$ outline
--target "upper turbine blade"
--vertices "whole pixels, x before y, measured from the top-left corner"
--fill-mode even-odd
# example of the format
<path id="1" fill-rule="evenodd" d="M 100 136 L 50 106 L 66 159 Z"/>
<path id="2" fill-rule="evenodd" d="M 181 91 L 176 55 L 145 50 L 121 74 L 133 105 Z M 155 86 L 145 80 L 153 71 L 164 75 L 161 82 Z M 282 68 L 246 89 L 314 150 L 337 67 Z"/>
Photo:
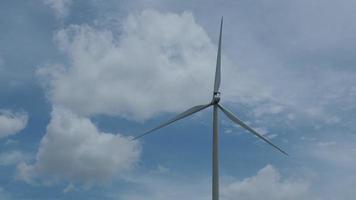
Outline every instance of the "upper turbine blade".
<path id="1" fill-rule="evenodd" d="M 221 80 L 221 48 L 222 36 L 223 20 L 223 16 L 221 19 L 220 31 L 219 40 L 217 56 L 216 70 L 215 74 L 214 89 L 214 94 L 218 93 L 219 91 L 220 84 Z"/>
<path id="2" fill-rule="evenodd" d="M 174 122 L 184 118 L 195 113 L 204 109 L 210 106 L 212 104 L 207 104 L 205 105 L 201 105 L 195 106 L 179 114 L 173 118 L 168 121 L 163 123 L 158 126 L 147 131 L 142 134 L 135 137 L 131 140 L 135 140 L 148 134 L 152 132 L 168 125 Z"/>
<path id="3" fill-rule="evenodd" d="M 282 153 L 288 156 L 288 154 L 283 150 L 277 146 L 273 144 L 273 143 L 263 136 L 247 125 L 239 119 L 231 112 L 226 109 L 219 104 L 218 103 L 218 107 L 224 112 L 226 116 L 232 120 L 234 122 L 238 124 L 242 127 L 246 129 L 255 135 L 269 144 L 278 150 Z"/>

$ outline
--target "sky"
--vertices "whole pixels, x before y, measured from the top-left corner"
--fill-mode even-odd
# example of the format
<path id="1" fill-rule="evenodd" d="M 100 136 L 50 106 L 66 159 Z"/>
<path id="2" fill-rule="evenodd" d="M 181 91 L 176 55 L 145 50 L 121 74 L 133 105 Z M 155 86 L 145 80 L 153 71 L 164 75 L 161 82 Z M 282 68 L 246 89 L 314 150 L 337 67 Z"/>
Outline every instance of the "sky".
<path id="1" fill-rule="evenodd" d="M 225 200 L 247 199 L 284 200 L 353 200 L 355 195 L 356 170 L 356 48 L 356 2 L 351 0 L 301 0 L 297 1 L 239 0 L 204 1 L 142 0 L 31 0 L 25 1 L 1 0 L 0 5 L 0 200 L 57 200 L 92 199 L 115 200 L 211 199 L 211 171 L 212 109 L 207 109 L 138 140 L 130 141 L 133 137 L 192 106 L 210 102 L 213 86 L 220 18 L 224 17 L 222 61 L 221 103 L 244 121 L 290 154 L 288 158 L 233 123 L 220 112 L 220 199 Z"/>

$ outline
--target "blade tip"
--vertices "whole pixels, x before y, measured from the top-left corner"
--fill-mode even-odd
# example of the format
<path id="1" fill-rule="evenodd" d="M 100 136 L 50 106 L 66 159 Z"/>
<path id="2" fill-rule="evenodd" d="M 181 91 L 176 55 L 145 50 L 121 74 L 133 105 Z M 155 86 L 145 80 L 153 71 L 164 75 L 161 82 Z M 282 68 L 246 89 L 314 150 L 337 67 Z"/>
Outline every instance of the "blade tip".
<path id="1" fill-rule="evenodd" d="M 289 157 L 289 154 L 286 152 L 282 150 L 281 152 L 286 156 Z"/>

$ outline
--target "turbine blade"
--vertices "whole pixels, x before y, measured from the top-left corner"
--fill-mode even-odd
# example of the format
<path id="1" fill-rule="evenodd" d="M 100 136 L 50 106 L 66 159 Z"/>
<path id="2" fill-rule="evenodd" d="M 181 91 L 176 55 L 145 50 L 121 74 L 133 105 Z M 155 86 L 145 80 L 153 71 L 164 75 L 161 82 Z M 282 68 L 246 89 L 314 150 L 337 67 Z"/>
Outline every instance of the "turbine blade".
<path id="1" fill-rule="evenodd" d="M 211 106 L 211 104 L 207 104 L 205 105 L 201 105 L 195 106 L 181 113 L 169 120 L 145 132 L 144 133 L 133 138 L 132 140 L 135 140 L 148 134 L 154 131 L 164 127 L 172 123 L 189 116 L 206 108 L 210 106 Z"/>
<path id="2" fill-rule="evenodd" d="M 217 56 L 216 70 L 215 74 L 214 89 L 214 94 L 218 93 L 219 91 L 220 84 L 221 80 L 221 48 L 222 36 L 223 20 L 223 16 L 221 19 L 220 31 L 219 40 Z"/>
<path id="3" fill-rule="evenodd" d="M 218 104 L 218 107 L 222 110 L 224 114 L 234 122 L 241 126 L 242 127 L 246 129 L 253 134 L 266 142 L 282 153 L 288 156 L 288 154 L 283 150 L 277 146 L 275 145 L 265 137 L 260 134 L 256 131 L 247 125 L 242 121 L 235 116 L 234 114 L 223 107 L 221 106 L 223 105 Z"/>

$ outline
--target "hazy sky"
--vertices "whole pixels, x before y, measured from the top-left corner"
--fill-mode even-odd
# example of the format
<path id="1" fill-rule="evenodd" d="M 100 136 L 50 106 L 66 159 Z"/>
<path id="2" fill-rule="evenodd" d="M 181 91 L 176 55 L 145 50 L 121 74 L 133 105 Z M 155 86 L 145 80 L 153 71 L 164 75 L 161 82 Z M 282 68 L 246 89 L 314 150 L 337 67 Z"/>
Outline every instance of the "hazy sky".
<path id="1" fill-rule="evenodd" d="M 356 2 L 351 0 L 302 0 L 296 1 L 274 0 L 201 1 L 119 0 L 31 0 L 25 1 L 1 0 L 0 5 L 0 200 L 89 199 L 126 200 L 171 200 L 190 199 L 205 200 L 211 198 L 211 170 L 212 108 L 158 131 L 138 141 L 132 142 L 129 138 L 194 105 L 207 103 L 211 100 L 220 18 L 224 16 L 221 96 L 223 104 L 243 120 L 288 152 L 291 157 L 286 157 L 231 122 L 221 114 L 220 138 L 221 150 L 221 200 L 247 199 L 286 200 L 353 200 L 356 195 L 354 188 L 356 184 L 356 47 Z"/>

